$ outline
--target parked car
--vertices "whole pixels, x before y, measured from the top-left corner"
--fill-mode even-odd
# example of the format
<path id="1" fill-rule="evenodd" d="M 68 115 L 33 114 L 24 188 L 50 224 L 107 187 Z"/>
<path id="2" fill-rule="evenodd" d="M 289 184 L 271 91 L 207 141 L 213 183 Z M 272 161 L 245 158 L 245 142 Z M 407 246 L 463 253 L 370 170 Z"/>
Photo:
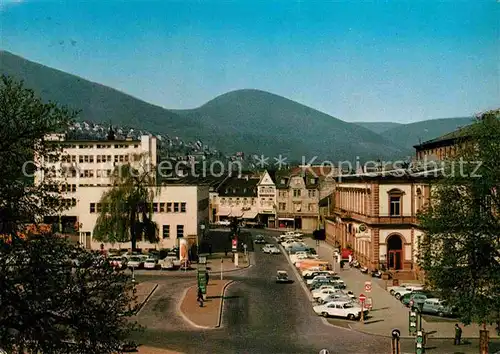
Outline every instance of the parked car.
<path id="1" fill-rule="evenodd" d="M 404 289 L 398 289 L 394 291 L 394 295 L 399 301 L 405 294 L 412 293 L 422 291 L 424 290 L 423 286 L 419 287 L 415 286 L 411 286 Z"/>
<path id="2" fill-rule="evenodd" d="M 262 252 L 265 253 L 270 253 L 270 248 L 274 246 L 271 244 L 265 244 L 262 249 Z"/>
<path id="3" fill-rule="evenodd" d="M 232 223 L 228 220 L 221 220 L 217 222 L 216 221 L 216 225 L 223 226 L 230 226 L 231 224 Z"/>
<path id="4" fill-rule="evenodd" d="M 395 295 L 396 291 L 400 290 L 404 290 L 408 288 L 412 288 L 417 287 L 413 290 L 421 290 L 423 289 L 423 285 L 422 284 L 408 283 L 404 283 L 397 286 L 393 286 L 387 287 L 387 291 L 392 295 Z"/>
<path id="5" fill-rule="evenodd" d="M 411 301 L 413 301 L 415 306 L 419 306 L 423 304 L 425 300 L 436 297 L 433 294 L 425 292 L 417 291 L 415 292 L 407 293 L 400 298 L 400 300 L 404 305 L 408 307 Z"/>
<path id="6" fill-rule="evenodd" d="M 272 254 L 280 254 L 281 252 L 277 247 L 273 246 L 269 247 L 269 253 Z"/>
<path id="7" fill-rule="evenodd" d="M 265 244 L 265 239 L 263 235 L 256 235 L 254 241 L 257 244 Z"/>
<path id="8" fill-rule="evenodd" d="M 160 264 L 161 269 L 166 270 L 172 270 L 175 268 L 173 259 L 172 258 L 167 256 L 167 257 L 162 260 L 159 261 L 159 266 Z"/>
<path id="9" fill-rule="evenodd" d="M 128 268 L 140 269 L 143 268 L 144 264 L 144 258 L 140 256 L 131 256 L 128 260 L 127 267 L 128 265 Z"/>
<path id="10" fill-rule="evenodd" d="M 276 283 L 291 283 L 292 281 L 293 280 L 289 279 L 288 274 L 287 272 L 282 270 L 278 270 L 277 272 L 276 279 Z"/>
<path id="11" fill-rule="evenodd" d="M 314 278 L 314 277 L 322 275 L 327 276 L 335 277 L 336 276 L 334 271 L 331 271 L 320 270 L 316 271 L 306 271 L 306 272 L 303 276 L 304 279 L 309 280 Z"/>
<path id="12" fill-rule="evenodd" d="M 329 281 L 329 282 L 341 280 L 339 279 L 341 278 L 335 275 L 327 274 L 322 273 L 324 274 L 316 275 L 315 277 L 306 280 L 306 284 L 309 285 L 319 281 Z"/>
<path id="13" fill-rule="evenodd" d="M 338 293 L 328 294 L 322 295 L 321 297 L 317 299 L 318 303 L 321 304 L 330 302 L 335 301 L 353 301 L 352 297 L 342 292 L 336 292 Z"/>
<path id="14" fill-rule="evenodd" d="M 159 264 L 158 263 L 158 259 L 154 257 L 151 257 L 147 259 L 146 260 L 144 263 L 144 268 L 147 269 L 157 269 Z"/>
<path id="15" fill-rule="evenodd" d="M 320 289 L 312 291 L 311 294 L 314 300 L 316 301 L 329 295 L 342 293 L 341 292 L 341 290 L 334 287 L 327 287 L 325 286 Z"/>
<path id="16" fill-rule="evenodd" d="M 445 304 L 445 302 L 440 300 L 436 298 L 431 298 L 425 300 L 422 306 L 422 313 L 434 315 L 437 315 L 441 317 L 450 317 L 454 316 L 456 311 L 451 307 Z"/>
<path id="17" fill-rule="evenodd" d="M 366 317 L 368 311 L 363 309 L 357 304 L 356 304 L 351 301 L 333 301 L 322 305 L 318 305 L 313 307 L 314 312 L 322 316 L 327 317 L 331 316 L 345 318 L 351 320 L 355 320 L 360 318 L 362 311 Z"/>
<path id="18" fill-rule="evenodd" d="M 310 285 L 309 288 L 311 291 L 319 288 L 324 285 L 329 285 L 335 288 L 335 289 L 342 290 L 344 289 L 344 286 L 337 284 L 333 281 L 329 280 L 324 281 L 323 279 L 322 281 L 318 281 Z"/>

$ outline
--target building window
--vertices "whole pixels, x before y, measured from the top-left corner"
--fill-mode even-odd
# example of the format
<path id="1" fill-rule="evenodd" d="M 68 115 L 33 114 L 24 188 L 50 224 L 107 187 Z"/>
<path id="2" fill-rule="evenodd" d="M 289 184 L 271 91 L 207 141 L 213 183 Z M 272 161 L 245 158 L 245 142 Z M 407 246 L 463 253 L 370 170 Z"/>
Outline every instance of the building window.
<path id="1" fill-rule="evenodd" d="M 84 157 L 83 156 L 79 156 L 79 162 L 82 163 L 84 162 Z"/>
<path id="2" fill-rule="evenodd" d="M 96 203 L 90 203 L 90 213 L 95 213 L 96 211 Z"/>
<path id="3" fill-rule="evenodd" d="M 308 203 L 308 211 L 312 212 L 315 211 L 315 205 L 314 203 L 310 203 L 309 205 Z"/>
<path id="4" fill-rule="evenodd" d="M 163 225 L 162 228 L 162 233 L 163 239 L 171 237 L 170 236 L 170 225 Z"/>
<path id="5" fill-rule="evenodd" d="M 283 211 L 286 210 L 286 203 L 279 203 L 279 210 Z"/>
<path id="6" fill-rule="evenodd" d="M 309 198 L 317 197 L 316 196 L 316 190 L 308 190 L 308 194 Z"/>
<path id="7" fill-rule="evenodd" d="M 158 203 L 153 203 L 153 213 L 157 213 L 158 211 Z"/>
<path id="8" fill-rule="evenodd" d="M 169 213 L 172 212 L 172 203 L 170 202 L 166 204 L 167 206 L 166 210 L 168 214 Z"/>
<path id="9" fill-rule="evenodd" d="M 184 213 L 186 212 L 186 203 L 184 202 L 182 203 L 180 203 L 180 211 Z"/>
<path id="10" fill-rule="evenodd" d="M 165 211 L 165 203 L 160 203 L 159 205 L 159 209 L 160 213 L 164 213 Z"/>
<path id="11" fill-rule="evenodd" d="M 177 225 L 177 238 L 181 238 L 184 237 L 184 225 Z"/>
<path id="12" fill-rule="evenodd" d="M 390 201 L 390 216 L 400 216 L 401 214 L 401 195 L 390 195 L 389 199 Z"/>
<path id="13" fill-rule="evenodd" d="M 417 213 L 422 207 L 423 203 L 423 199 L 422 192 L 420 188 L 418 188 L 416 194 L 417 203 L 416 208 Z"/>
<path id="14" fill-rule="evenodd" d="M 299 189 L 294 189 L 293 192 L 293 197 L 300 197 L 301 195 L 301 190 Z"/>
<path id="15" fill-rule="evenodd" d="M 177 213 L 178 211 L 179 213 L 179 203 L 175 202 L 174 205 L 174 209 L 173 211 Z"/>

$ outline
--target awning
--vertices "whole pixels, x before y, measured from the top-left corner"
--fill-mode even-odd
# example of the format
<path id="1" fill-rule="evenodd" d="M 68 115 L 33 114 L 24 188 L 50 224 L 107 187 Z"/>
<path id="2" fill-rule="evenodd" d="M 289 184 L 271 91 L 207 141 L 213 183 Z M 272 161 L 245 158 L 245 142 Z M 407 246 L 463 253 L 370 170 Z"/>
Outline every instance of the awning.
<path id="1" fill-rule="evenodd" d="M 220 216 L 229 216 L 229 215 L 231 212 L 231 210 L 229 209 L 220 209 L 217 211 L 217 215 Z"/>
<path id="2" fill-rule="evenodd" d="M 243 214 L 242 218 L 247 219 L 254 219 L 258 214 L 258 212 L 252 211 L 247 211 Z"/>
<path id="3" fill-rule="evenodd" d="M 292 218 L 278 218 L 278 220 L 285 221 L 294 221 L 294 219 Z"/>

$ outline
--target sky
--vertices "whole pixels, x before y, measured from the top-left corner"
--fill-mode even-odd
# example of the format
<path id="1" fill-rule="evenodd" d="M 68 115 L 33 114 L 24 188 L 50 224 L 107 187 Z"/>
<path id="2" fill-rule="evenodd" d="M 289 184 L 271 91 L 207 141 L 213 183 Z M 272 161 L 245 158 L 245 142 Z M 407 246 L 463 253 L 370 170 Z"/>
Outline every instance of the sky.
<path id="1" fill-rule="evenodd" d="M 0 0 L 0 48 L 34 61 L 109 86 L 165 108 L 195 108 L 225 92 L 246 88 L 262 89 L 291 99 L 347 121 L 390 121 L 404 123 L 437 118 L 469 116 L 482 111 L 500 106 L 500 4 L 493 0 L 447 1 L 292 1 L 253 0 L 245 1 L 196 1 L 72 0 L 64 1 L 36 0 Z"/>

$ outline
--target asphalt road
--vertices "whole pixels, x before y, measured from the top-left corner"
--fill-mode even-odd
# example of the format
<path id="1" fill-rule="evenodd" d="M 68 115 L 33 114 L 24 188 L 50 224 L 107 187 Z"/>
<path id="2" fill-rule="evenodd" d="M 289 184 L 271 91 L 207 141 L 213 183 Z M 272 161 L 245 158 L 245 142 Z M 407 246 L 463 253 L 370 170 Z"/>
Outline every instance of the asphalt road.
<path id="1" fill-rule="evenodd" d="M 156 326 L 141 333 L 140 342 L 165 347 L 187 353 L 199 353 L 236 354 L 240 353 L 263 354 L 273 353 L 302 354 L 318 353 L 321 349 L 326 348 L 332 353 L 389 353 L 389 343 L 387 339 L 360 334 L 346 329 L 325 325 L 320 317 L 314 314 L 304 291 L 295 277 L 284 255 L 268 255 L 261 252 L 260 246 L 256 245 L 254 255 L 254 266 L 226 277 L 236 281 L 227 289 L 223 317 L 223 328 L 214 330 L 200 330 L 181 326 L 177 329 L 170 327 Z M 274 278 L 277 270 L 287 270 L 290 276 L 295 282 L 291 284 L 276 284 Z M 172 320 L 177 323 L 177 318 L 174 312 L 164 312 L 165 321 Z M 271 234 L 262 230 L 256 230 L 252 233 Z M 176 295 L 169 295 L 169 298 L 176 298 Z M 152 312 L 148 316 L 156 316 Z"/>

